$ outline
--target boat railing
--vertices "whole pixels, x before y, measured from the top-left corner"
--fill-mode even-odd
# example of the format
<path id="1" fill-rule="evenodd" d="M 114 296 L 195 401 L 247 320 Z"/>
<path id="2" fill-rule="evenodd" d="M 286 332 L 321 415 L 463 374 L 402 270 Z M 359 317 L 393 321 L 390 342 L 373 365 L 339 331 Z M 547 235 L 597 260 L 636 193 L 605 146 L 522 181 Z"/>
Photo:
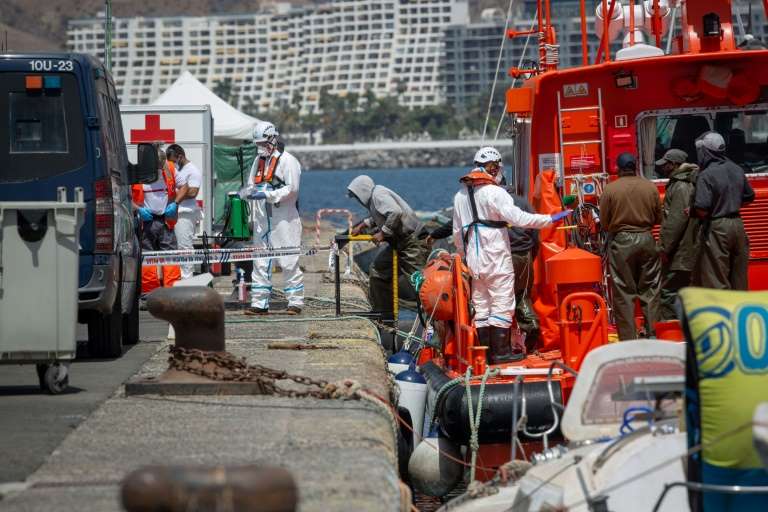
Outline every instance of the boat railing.
<path id="1" fill-rule="evenodd" d="M 768 486 L 748 486 L 730 485 L 708 484 L 698 482 L 680 481 L 665 484 L 664 489 L 658 499 L 653 509 L 653 512 L 658 512 L 666 496 L 670 490 L 676 487 L 683 487 L 695 492 L 714 492 L 728 494 L 768 494 Z"/>
<path id="2" fill-rule="evenodd" d="M 511 446 L 511 456 L 513 461 L 516 454 L 516 446 L 518 442 L 518 431 L 521 430 L 528 438 L 541 438 L 544 450 L 549 449 L 549 436 L 556 431 L 560 423 L 560 414 L 557 410 L 564 411 L 564 405 L 556 401 L 552 384 L 552 378 L 556 368 L 569 373 L 575 377 L 578 377 L 578 372 L 563 362 L 555 360 L 551 363 L 547 373 L 547 387 L 553 419 L 552 426 L 541 432 L 530 432 L 527 428 L 527 424 L 524 420 L 527 416 L 527 401 L 524 387 L 521 388 L 522 376 L 517 376 L 513 390 L 513 420 L 512 430 L 513 436 Z M 517 413 L 518 396 L 520 396 L 521 409 L 520 416 L 520 420 L 518 420 Z M 519 426 L 518 427 L 518 423 L 523 423 Z"/>

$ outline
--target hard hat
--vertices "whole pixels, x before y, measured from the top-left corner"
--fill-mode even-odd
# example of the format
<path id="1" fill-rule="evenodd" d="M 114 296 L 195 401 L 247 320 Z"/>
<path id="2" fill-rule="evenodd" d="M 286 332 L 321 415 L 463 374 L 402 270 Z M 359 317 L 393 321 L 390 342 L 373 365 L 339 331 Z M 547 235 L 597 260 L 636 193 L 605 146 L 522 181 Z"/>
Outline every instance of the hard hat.
<path id="1" fill-rule="evenodd" d="M 253 133 L 253 143 L 266 142 L 274 142 L 278 134 L 276 127 L 272 123 L 265 121 L 260 121 L 254 126 Z"/>
<path id="2" fill-rule="evenodd" d="M 502 158 L 498 150 L 493 147 L 487 146 L 477 151 L 474 157 L 474 163 L 480 164 L 484 164 L 490 162 L 501 162 Z"/>

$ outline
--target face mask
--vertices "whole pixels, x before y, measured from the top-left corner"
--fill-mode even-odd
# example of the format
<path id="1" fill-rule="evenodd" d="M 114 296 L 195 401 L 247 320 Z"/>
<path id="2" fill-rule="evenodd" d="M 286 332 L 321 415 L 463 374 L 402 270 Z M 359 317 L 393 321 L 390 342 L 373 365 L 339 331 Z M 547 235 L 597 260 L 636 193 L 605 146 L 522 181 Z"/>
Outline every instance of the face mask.
<path id="1" fill-rule="evenodd" d="M 270 156 L 272 152 L 271 147 L 270 145 L 257 145 L 257 152 L 258 156 L 265 158 L 266 158 Z"/>
<path id="2" fill-rule="evenodd" d="M 697 157 L 697 161 L 701 164 L 702 164 L 706 156 L 705 149 L 702 145 L 697 144 L 696 149 Z"/>
<path id="3" fill-rule="evenodd" d="M 501 164 L 497 164 L 496 168 L 495 169 L 496 174 L 495 175 L 491 172 L 489 171 L 485 171 L 492 175 L 496 184 L 501 184 L 501 183 L 503 179 L 503 167 Z"/>

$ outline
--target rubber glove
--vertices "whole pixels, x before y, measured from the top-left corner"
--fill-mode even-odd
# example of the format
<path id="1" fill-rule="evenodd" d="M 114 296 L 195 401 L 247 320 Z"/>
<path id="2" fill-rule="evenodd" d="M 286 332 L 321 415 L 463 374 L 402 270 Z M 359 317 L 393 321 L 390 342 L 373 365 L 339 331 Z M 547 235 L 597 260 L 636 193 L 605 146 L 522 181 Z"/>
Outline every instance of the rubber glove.
<path id="1" fill-rule="evenodd" d="M 553 223 L 558 222 L 563 219 L 569 216 L 573 213 L 573 210 L 569 209 L 567 209 L 562 211 L 551 215 L 551 219 Z"/>
<path id="2" fill-rule="evenodd" d="M 169 204 L 168 205 L 164 212 L 164 216 L 172 219 L 177 217 L 178 211 L 178 205 L 174 202 Z"/>
<path id="3" fill-rule="evenodd" d="M 145 207 L 142 207 L 137 210 L 139 216 L 142 221 L 147 222 L 152 221 L 153 217 L 152 213 L 149 209 Z"/>
<path id="4" fill-rule="evenodd" d="M 253 192 L 248 195 L 248 198 L 254 200 L 261 200 L 266 199 L 266 195 L 263 191 L 259 191 L 257 192 Z"/>

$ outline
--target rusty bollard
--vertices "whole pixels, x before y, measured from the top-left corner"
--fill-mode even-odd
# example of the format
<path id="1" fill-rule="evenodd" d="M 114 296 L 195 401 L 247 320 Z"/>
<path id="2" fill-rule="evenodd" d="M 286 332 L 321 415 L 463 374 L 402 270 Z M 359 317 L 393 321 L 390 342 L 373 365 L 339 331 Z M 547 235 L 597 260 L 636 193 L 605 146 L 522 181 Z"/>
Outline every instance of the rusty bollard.
<path id="1" fill-rule="evenodd" d="M 298 493 L 292 474 L 283 468 L 246 465 L 247 466 L 221 467 L 146 466 L 131 473 L 123 480 L 121 494 L 123 506 L 127 512 L 198 512 L 224 510 L 231 512 L 292 512 L 297 509 Z"/>
<path id="2" fill-rule="evenodd" d="M 150 293 L 147 300 L 147 308 L 152 315 L 160 319 L 170 322 L 176 333 L 176 346 L 182 348 L 221 352 L 225 350 L 224 303 L 220 295 L 212 289 L 207 287 L 175 287 L 157 289 Z"/>

